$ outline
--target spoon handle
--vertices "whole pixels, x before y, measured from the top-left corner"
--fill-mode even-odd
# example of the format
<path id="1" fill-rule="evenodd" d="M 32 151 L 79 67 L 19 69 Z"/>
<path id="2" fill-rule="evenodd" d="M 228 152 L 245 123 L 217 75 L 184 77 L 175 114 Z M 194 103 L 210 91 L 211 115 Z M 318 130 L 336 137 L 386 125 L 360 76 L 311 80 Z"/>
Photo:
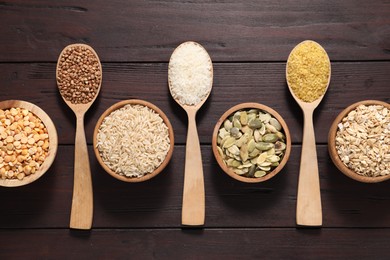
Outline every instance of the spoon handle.
<path id="1" fill-rule="evenodd" d="M 184 186 L 182 212 L 182 225 L 198 226 L 204 224 L 205 218 L 205 197 L 204 182 L 201 153 L 195 118 L 196 114 L 196 111 L 187 111 L 188 117 L 188 129 L 186 147 L 185 172 L 184 173 Z"/>
<path id="2" fill-rule="evenodd" d="M 93 202 L 92 183 L 90 167 L 86 140 L 84 128 L 84 115 L 77 115 L 75 147 L 74 184 L 70 223 L 70 228 L 79 229 L 90 229 L 92 225 L 93 211 Z"/>
<path id="3" fill-rule="evenodd" d="M 304 122 L 303 137 L 301 159 L 299 177 L 298 185 L 297 206 L 296 218 L 297 225 L 308 226 L 322 226 L 322 213 L 321 202 L 320 187 L 318 166 L 313 121 L 313 110 L 306 110 L 304 113 Z"/>

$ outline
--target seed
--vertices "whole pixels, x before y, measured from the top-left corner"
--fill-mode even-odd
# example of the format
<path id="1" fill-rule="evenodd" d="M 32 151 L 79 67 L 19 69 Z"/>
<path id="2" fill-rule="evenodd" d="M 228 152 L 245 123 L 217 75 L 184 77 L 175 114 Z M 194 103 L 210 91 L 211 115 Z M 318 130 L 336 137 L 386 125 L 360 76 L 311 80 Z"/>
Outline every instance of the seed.
<path id="1" fill-rule="evenodd" d="M 252 120 L 248 123 L 248 126 L 253 129 L 257 129 L 261 127 L 262 125 L 262 123 L 260 119 L 256 118 Z"/>
<path id="2" fill-rule="evenodd" d="M 281 126 L 281 125 L 277 119 L 273 118 L 271 118 L 269 122 L 271 126 L 272 125 L 277 131 L 280 131 L 282 127 Z"/>
<path id="3" fill-rule="evenodd" d="M 256 171 L 254 174 L 255 177 L 258 178 L 265 176 L 267 174 L 266 171 Z"/>
<path id="4" fill-rule="evenodd" d="M 286 149 L 286 144 L 280 141 L 276 141 L 278 142 L 275 142 L 275 150 L 278 151 L 282 151 Z"/>
<path id="5" fill-rule="evenodd" d="M 271 118 L 272 118 L 270 114 L 268 113 L 260 113 L 259 116 L 260 120 L 265 123 L 268 123 Z"/>
<path id="6" fill-rule="evenodd" d="M 240 131 L 238 127 L 233 127 L 230 129 L 230 133 L 232 137 L 239 137 L 240 135 Z"/>
<path id="7" fill-rule="evenodd" d="M 239 129 L 241 129 L 242 126 L 240 120 L 238 118 L 234 118 L 233 121 L 233 127 Z"/>
<path id="8" fill-rule="evenodd" d="M 248 117 L 246 112 L 244 111 L 242 111 L 240 115 L 240 121 L 242 126 L 243 126 L 247 125 L 248 121 Z"/>
<path id="9" fill-rule="evenodd" d="M 265 152 L 261 154 L 260 154 L 258 158 L 256 163 L 259 165 L 260 165 L 264 162 L 266 161 L 267 157 L 268 154 Z"/>
<path id="10" fill-rule="evenodd" d="M 269 132 L 274 133 L 278 132 L 277 131 L 277 129 L 272 125 L 268 123 L 265 125 L 265 126 Z"/>
<path id="11" fill-rule="evenodd" d="M 280 157 L 276 155 L 273 155 L 269 157 L 268 160 L 268 161 L 272 163 L 279 162 L 280 161 Z"/>
<path id="12" fill-rule="evenodd" d="M 234 146 L 234 144 L 236 140 L 234 137 L 228 137 L 224 143 L 223 146 L 223 148 L 227 148 L 226 149 L 231 147 L 233 144 Z"/>
<path id="13" fill-rule="evenodd" d="M 254 139 L 257 143 L 258 142 L 262 140 L 262 136 L 259 130 L 256 129 L 254 132 Z"/>
<path id="14" fill-rule="evenodd" d="M 261 151 L 266 151 L 274 147 L 274 144 L 270 143 L 262 142 L 256 143 L 256 149 L 259 149 Z"/>
<path id="15" fill-rule="evenodd" d="M 278 136 L 275 134 L 267 134 L 263 136 L 263 140 L 264 142 L 273 143 L 277 141 L 278 140 Z"/>
<path id="16" fill-rule="evenodd" d="M 228 120 L 225 120 L 224 123 L 224 128 L 227 132 L 228 131 L 232 128 L 232 122 Z"/>
<path id="17" fill-rule="evenodd" d="M 255 143 L 254 139 L 250 139 L 248 143 L 248 151 L 249 153 L 253 152 L 256 147 L 256 143 Z"/>
<path id="18" fill-rule="evenodd" d="M 243 144 L 240 150 L 240 156 L 242 160 L 242 161 L 246 161 L 248 158 L 248 146 L 247 144 Z"/>
<path id="19" fill-rule="evenodd" d="M 271 170 L 271 167 L 269 166 L 259 166 L 259 169 L 267 172 Z"/>
<path id="20" fill-rule="evenodd" d="M 232 146 L 228 148 L 228 150 L 231 154 L 236 155 L 240 155 L 240 150 L 236 145 L 232 145 Z"/>

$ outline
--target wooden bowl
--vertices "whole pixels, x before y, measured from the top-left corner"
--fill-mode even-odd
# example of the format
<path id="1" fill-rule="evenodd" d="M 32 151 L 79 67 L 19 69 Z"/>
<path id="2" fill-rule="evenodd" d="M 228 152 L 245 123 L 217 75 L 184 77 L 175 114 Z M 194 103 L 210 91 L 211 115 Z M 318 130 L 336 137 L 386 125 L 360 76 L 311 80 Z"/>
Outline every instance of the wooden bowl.
<path id="1" fill-rule="evenodd" d="M 328 148 L 329 154 L 333 162 L 340 171 L 347 176 L 357 181 L 367 183 L 375 183 L 384 181 L 390 179 L 390 173 L 389 175 L 374 177 L 364 176 L 360 175 L 349 168 L 342 162 L 337 152 L 336 145 L 336 134 L 338 130 L 338 125 L 342 120 L 346 116 L 347 116 L 349 112 L 353 110 L 360 105 L 381 105 L 388 108 L 390 111 L 390 104 L 381 101 L 373 100 L 364 100 L 366 101 L 361 101 L 353 104 L 349 106 L 340 113 L 333 122 L 329 131 L 328 138 Z"/>
<path id="2" fill-rule="evenodd" d="M 269 107 L 258 103 L 241 103 L 231 108 L 224 113 L 220 118 L 216 124 L 213 132 L 212 141 L 212 149 L 216 160 L 223 171 L 231 177 L 239 181 L 249 183 L 255 183 L 262 182 L 268 180 L 273 177 L 280 172 L 287 162 L 289 158 L 291 150 L 291 139 L 289 130 L 284 120 L 276 111 Z M 241 176 L 237 174 L 230 168 L 225 164 L 219 153 L 217 149 L 217 144 L 218 132 L 224 122 L 229 116 L 233 115 L 236 111 L 244 109 L 246 110 L 253 109 L 251 108 L 261 110 L 270 114 L 279 121 L 282 127 L 281 133 L 282 132 L 285 134 L 286 140 L 286 150 L 284 155 L 278 166 L 264 176 L 262 177 L 249 177 Z"/>
<path id="3" fill-rule="evenodd" d="M 25 101 L 15 100 L 9 100 L 0 102 L 0 109 L 23 108 L 28 110 L 41 119 L 48 131 L 49 139 L 49 147 L 48 154 L 43 163 L 38 170 L 34 173 L 27 176 L 27 174 L 22 180 L 16 179 L 0 179 L 0 186 L 9 187 L 16 187 L 26 185 L 33 182 L 38 179 L 49 169 L 53 162 L 55 158 L 57 152 L 58 144 L 58 138 L 56 129 L 51 119 L 42 109 L 35 105 L 31 103 Z"/>
<path id="4" fill-rule="evenodd" d="M 150 179 L 154 177 L 162 171 L 166 167 L 170 160 L 172 156 L 174 145 L 174 137 L 173 128 L 169 120 L 165 114 L 156 106 L 149 102 L 141 100 L 133 99 L 131 100 L 125 100 L 117 103 L 108 108 L 100 117 L 95 127 L 93 137 L 93 143 L 95 155 L 98 161 L 105 171 L 113 177 L 119 180 L 126 182 L 142 182 Z M 161 164 L 152 172 L 148 173 L 141 177 L 129 177 L 116 173 L 105 164 L 102 159 L 100 155 L 99 151 L 97 147 L 97 136 L 99 128 L 105 118 L 112 112 L 128 104 L 137 105 L 142 105 L 150 108 L 160 115 L 164 122 L 168 128 L 168 131 L 170 143 L 170 147 L 165 158 Z"/>

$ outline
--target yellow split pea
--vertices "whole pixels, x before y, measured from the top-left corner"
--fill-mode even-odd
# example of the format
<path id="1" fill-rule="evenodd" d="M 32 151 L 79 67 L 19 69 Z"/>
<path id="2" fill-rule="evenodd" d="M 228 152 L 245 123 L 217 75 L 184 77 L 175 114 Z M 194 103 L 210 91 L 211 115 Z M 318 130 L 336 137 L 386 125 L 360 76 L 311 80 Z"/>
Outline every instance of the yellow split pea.
<path id="1" fill-rule="evenodd" d="M 49 138 L 47 129 L 38 117 L 26 109 L 20 108 L 12 108 L 4 110 L 0 109 L 0 177 L 3 179 L 17 179 L 21 180 L 27 175 L 33 174 L 40 168 L 48 154 L 49 144 Z"/>
<path id="2" fill-rule="evenodd" d="M 313 41 L 304 41 L 295 47 L 291 53 L 287 62 L 287 80 L 294 94 L 302 101 L 310 103 L 316 100 L 324 94 L 327 87 L 330 74 L 330 60 L 325 50 L 317 43 Z"/>

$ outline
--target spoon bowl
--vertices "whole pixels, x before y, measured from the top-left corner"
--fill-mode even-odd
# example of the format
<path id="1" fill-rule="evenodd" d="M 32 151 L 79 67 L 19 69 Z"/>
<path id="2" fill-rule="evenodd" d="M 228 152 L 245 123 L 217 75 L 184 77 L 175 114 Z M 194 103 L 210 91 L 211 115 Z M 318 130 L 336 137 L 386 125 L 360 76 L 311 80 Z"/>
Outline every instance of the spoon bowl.
<path id="1" fill-rule="evenodd" d="M 211 59 L 205 49 L 200 44 L 190 41 L 181 44 L 173 52 L 169 62 L 168 77 L 168 81 L 170 92 L 177 103 L 186 111 L 188 118 L 188 128 L 186 146 L 186 150 L 183 194 L 182 215 L 182 224 L 190 226 L 199 226 L 204 224 L 205 216 L 205 201 L 204 180 L 201 153 L 199 139 L 196 126 L 196 113 L 204 103 L 210 94 L 212 88 L 213 78 L 213 69 Z M 196 65 L 193 61 L 200 57 L 203 60 Z M 206 80 L 199 80 L 202 75 L 206 77 Z"/>
<path id="2" fill-rule="evenodd" d="M 302 147 L 299 177 L 298 184 L 297 205 L 296 220 L 298 226 L 322 226 L 322 212 L 319 177 L 315 138 L 313 122 L 313 113 L 315 109 L 320 103 L 324 96 L 329 86 L 331 74 L 330 60 L 325 50 L 317 43 L 313 41 L 303 41 L 292 50 L 288 58 L 286 69 L 286 78 L 289 89 L 293 97 L 302 109 L 304 116 L 304 121 Z M 314 74 L 313 77 L 303 75 L 303 77 L 297 77 L 297 81 L 294 81 L 292 70 L 289 65 L 296 70 L 300 68 L 294 67 L 294 61 L 299 60 L 299 51 L 303 48 L 309 48 L 302 55 L 310 55 L 315 51 L 321 53 L 323 60 L 318 61 L 318 57 L 312 64 L 308 64 L 305 72 Z M 327 77 L 316 70 L 319 70 L 321 64 L 326 67 L 329 67 L 329 73 Z M 323 79 L 319 84 L 321 86 L 314 86 L 314 83 L 318 83 L 318 78 Z M 310 79 L 306 82 L 299 82 L 301 78 Z"/>
<path id="3" fill-rule="evenodd" d="M 84 116 L 87 111 L 95 100 L 100 90 L 102 79 L 102 67 L 98 56 L 91 46 L 83 44 L 72 44 L 65 47 L 62 51 L 57 62 L 56 73 L 57 84 L 59 88 L 62 98 L 75 114 L 76 118 L 76 123 L 74 171 L 74 182 L 72 204 L 70 222 L 70 228 L 79 229 L 90 229 L 92 225 L 93 211 L 93 202 L 92 181 L 86 140 L 84 126 Z M 90 59 L 95 59 L 92 66 L 95 70 L 95 74 L 79 66 L 91 61 L 87 57 L 88 54 Z M 74 55 L 79 55 L 78 59 L 74 60 Z M 93 86 L 91 82 L 96 82 Z M 79 95 L 81 99 L 76 99 Z M 90 89 L 91 85 L 95 88 Z M 78 82 L 77 86 L 74 81 Z M 85 86 L 80 87 L 83 83 Z M 90 90 L 92 94 L 88 93 Z"/>

